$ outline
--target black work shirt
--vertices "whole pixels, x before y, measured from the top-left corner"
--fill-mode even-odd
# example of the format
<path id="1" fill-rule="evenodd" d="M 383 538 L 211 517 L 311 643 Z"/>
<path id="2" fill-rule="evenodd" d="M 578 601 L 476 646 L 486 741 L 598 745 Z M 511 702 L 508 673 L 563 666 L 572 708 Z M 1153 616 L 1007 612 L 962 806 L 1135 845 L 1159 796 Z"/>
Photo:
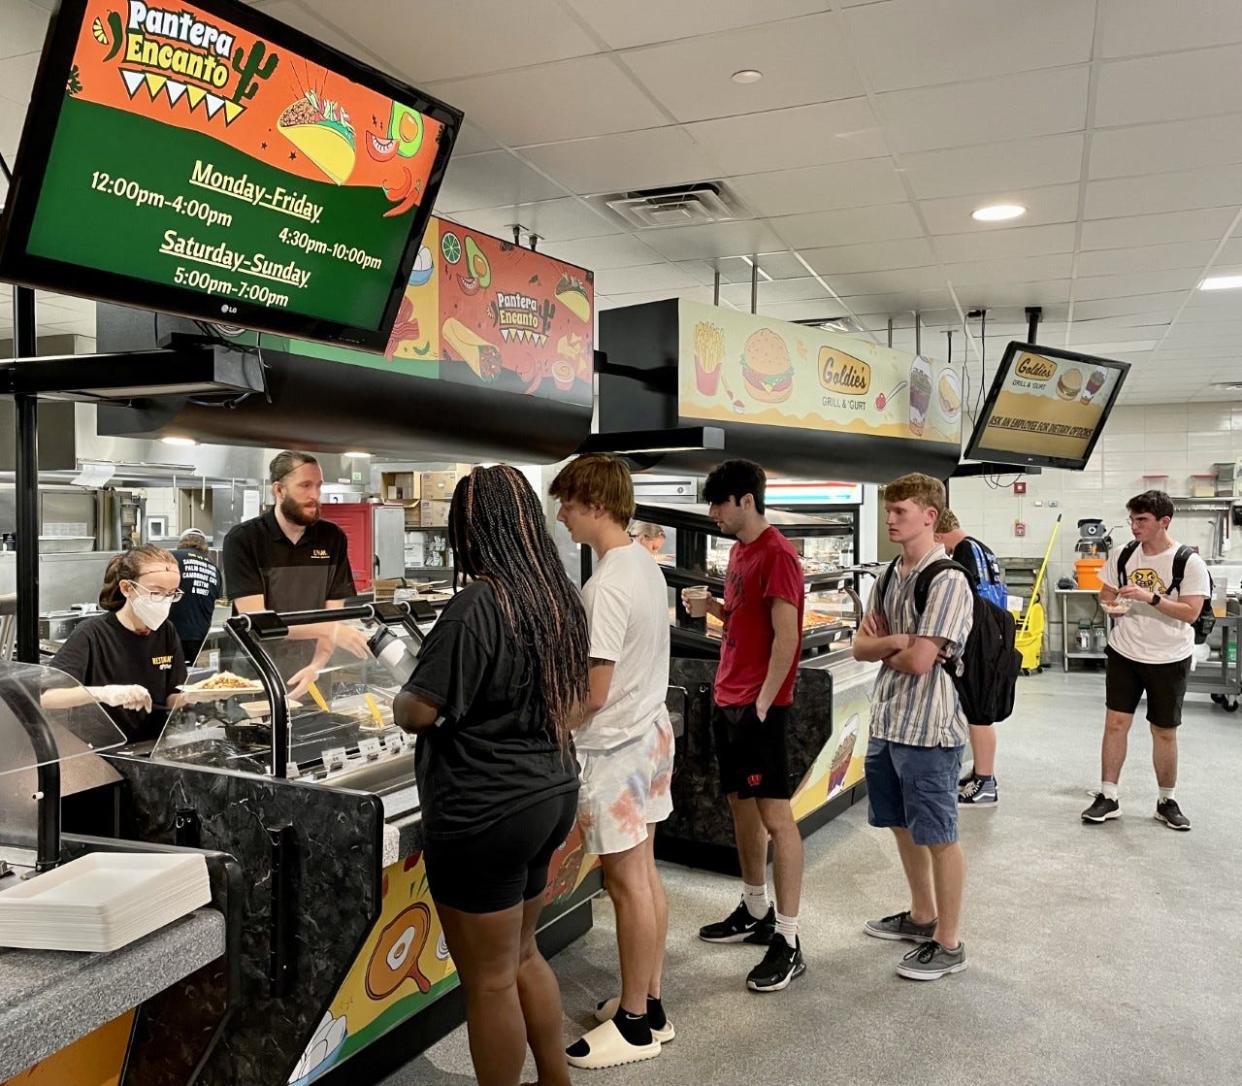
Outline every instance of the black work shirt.
<path id="1" fill-rule="evenodd" d="M 115 611 L 88 618 L 76 626 L 51 662 L 51 666 L 73 677 L 85 686 L 139 684 L 149 691 L 154 708 L 151 713 L 103 705 L 104 710 L 132 742 L 158 738 L 168 715 L 163 708 L 186 680 L 187 668 L 179 636 L 170 620 L 146 635 L 132 632 L 120 622 Z"/>
<path id="2" fill-rule="evenodd" d="M 578 789 L 578 771 L 573 752 L 561 750 L 549 730 L 536 666 L 505 623 L 492 587 L 477 581 L 460 591 L 446 607 L 420 649 L 417 667 L 404 689 L 442 708 L 443 725 L 421 732 L 417 741 L 416 772 L 425 833 L 436 838 L 454 838 L 482 831 L 506 816 L 544 799 Z"/>
<path id="3" fill-rule="evenodd" d="M 263 595 L 266 609 L 280 612 L 322 609 L 328 600 L 343 600 L 356 594 L 348 559 L 346 535 L 336 524 L 321 518 L 305 528 L 298 543 L 292 543 L 280 527 L 273 510 L 233 527 L 226 537 L 223 548 L 225 586 L 231 599 L 257 595 Z"/>
<path id="4" fill-rule="evenodd" d="M 179 548 L 172 551 L 177 560 L 181 573 L 181 589 L 184 597 L 171 608 L 170 619 L 183 642 L 200 642 L 205 639 L 210 629 L 215 601 L 221 595 L 221 576 L 218 567 L 200 551 L 192 548 Z"/>

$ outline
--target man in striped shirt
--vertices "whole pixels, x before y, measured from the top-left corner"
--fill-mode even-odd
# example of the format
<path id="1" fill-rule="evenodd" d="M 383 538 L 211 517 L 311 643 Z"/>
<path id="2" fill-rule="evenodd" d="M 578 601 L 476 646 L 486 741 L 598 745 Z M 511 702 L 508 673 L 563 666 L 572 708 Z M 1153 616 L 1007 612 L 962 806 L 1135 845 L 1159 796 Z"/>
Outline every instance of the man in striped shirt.
<path id="1" fill-rule="evenodd" d="M 935 478 L 914 472 L 891 482 L 883 491 L 888 539 L 901 546 L 901 556 L 880 579 L 854 643 L 855 659 L 883 662 L 872 699 L 870 736 L 865 765 L 871 825 L 893 830 L 912 898 L 909 909 L 865 924 L 866 933 L 880 939 L 911 941 L 920 944 L 897 965 L 899 976 L 931 981 L 966 968 L 965 952 L 957 931 L 966 868 L 957 835 L 957 791 L 963 751 L 969 732 L 950 673 L 942 664 L 958 658 L 972 628 L 973 592 L 965 574 L 950 569 L 938 573 L 931 580 L 922 612 L 916 607 L 915 588 L 921 571 L 947 556 L 933 536 L 937 520 L 946 503 L 945 486 Z"/>

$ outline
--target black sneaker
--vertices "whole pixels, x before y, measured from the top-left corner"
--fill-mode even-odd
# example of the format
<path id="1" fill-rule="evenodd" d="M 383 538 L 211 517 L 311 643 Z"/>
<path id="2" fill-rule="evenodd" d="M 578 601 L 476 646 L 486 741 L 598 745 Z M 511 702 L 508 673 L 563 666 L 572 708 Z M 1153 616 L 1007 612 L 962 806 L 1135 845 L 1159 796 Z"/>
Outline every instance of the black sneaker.
<path id="1" fill-rule="evenodd" d="M 958 802 L 960 806 L 975 806 L 979 807 L 994 806 L 998 803 L 997 783 L 995 777 L 986 778 L 975 776 L 966 784 L 959 789 Z"/>
<path id="2" fill-rule="evenodd" d="M 1092 804 L 1082 812 L 1081 817 L 1084 822 L 1101 824 L 1107 821 L 1119 818 L 1121 814 L 1119 801 L 1110 799 L 1099 793 Z"/>
<path id="3" fill-rule="evenodd" d="M 765 918 L 755 919 L 750 913 L 743 900 L 725 920 L 704 926 L 699 931 L 700 939 L 714 943 L 729 943 L 742 942 L 758 945 L 771 944 L 775 930 L 775 908 L 770 906 Z"/>
<path id="4" fill-rule="evenodd" d="M 762 961 L 747 975 L 747 988 L 757 992 L 771 992 L 783 990 L 795 979 L 804 974 L 806 970 L 799 939 L 796 947 L 791 947 L 783 936 L 774 936 Z"/>
<path id="5" fill-rule="evenodd" d="M 1181 811 L 1175 799 L 1159 800 L 1156 807 L 1154 818 L 1172 829 L 1182 831 L 1189 831 L 1191 827 L 1189 820 Z"/>
<path id="6" fill-rule="evenodd" d="M 960 779 L 958 783 L 959 789 L 966 786 L 975 779 L 975 774 L 972 766 L 972 768 L 966 771 L 964 775 Z"/>

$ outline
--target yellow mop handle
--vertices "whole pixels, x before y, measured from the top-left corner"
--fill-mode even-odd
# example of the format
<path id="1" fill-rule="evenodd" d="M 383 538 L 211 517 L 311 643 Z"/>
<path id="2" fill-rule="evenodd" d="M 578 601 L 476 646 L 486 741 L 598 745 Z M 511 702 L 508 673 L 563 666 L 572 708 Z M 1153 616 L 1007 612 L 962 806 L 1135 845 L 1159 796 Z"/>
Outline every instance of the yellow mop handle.
<path id="1" fill-rule="evenodd" d="M 1062 514 L 1058 514 L 1048 545 L 1046 549 L 1032 589 L 1031 600 L 1031 605 L 1028 609 L 1023 621 L 1022 632 L 1028 633 L 1030 618 L 1045 575 L 1054 543 L 1058 533 L 1062 518 Z"/>

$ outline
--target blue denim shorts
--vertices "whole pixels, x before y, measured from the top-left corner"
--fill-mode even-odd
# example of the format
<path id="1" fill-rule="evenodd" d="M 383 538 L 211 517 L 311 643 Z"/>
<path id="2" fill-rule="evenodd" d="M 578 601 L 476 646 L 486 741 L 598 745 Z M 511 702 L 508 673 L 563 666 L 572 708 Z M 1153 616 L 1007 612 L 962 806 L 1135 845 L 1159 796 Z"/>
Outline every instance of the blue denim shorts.
<path id="1" fill-rule="evenodd" d="M 865 762 L 865 775 L 868 788 L 870 825 L 883 828 L 906 827 L 916 845 L 929 846 L 955 842 L 958 838 L 958 783 L 963 754 L 963 747 L 922 747 L 897 743 L 872 737 L 869 742 Z"/>

